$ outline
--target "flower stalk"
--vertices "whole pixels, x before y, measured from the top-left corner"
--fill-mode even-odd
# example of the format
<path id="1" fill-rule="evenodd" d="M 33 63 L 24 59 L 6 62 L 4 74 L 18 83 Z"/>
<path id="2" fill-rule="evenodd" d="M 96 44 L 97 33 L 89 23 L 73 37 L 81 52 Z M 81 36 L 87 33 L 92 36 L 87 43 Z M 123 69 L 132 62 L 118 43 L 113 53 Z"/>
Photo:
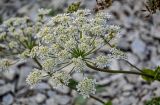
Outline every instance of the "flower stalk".
<path id="1" fill-rule="evenodd" d="M 114 70 L 104 69 L 98 68 L 89 64 L 90 63 L 86 63 L 87 66 L 92 69 L 98 71 L 109 73 L 117 73 L 128 74 L 132 74 L 137 75 L 146 76 L 150 78 L 154 78 L 154 76 L 147 74 L 146 74 L 142 72 L 128 71 L 126 71 L 122 70 L 124 71 L 120 70 Z"/>

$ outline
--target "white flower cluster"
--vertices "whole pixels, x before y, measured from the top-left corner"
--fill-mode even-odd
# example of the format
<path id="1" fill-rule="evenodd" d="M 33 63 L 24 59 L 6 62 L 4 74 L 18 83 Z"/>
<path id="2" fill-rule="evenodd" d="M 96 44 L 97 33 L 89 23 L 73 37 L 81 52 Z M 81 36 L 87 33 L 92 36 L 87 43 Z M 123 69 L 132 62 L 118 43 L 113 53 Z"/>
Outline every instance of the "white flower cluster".
<path id="1" fill-rule="evenodd" d="M 40 44 L 37 49 L 36 54 L 37 55 L 38 55 L 40 59 L 44 60 L 52 58 L 56 61 L 57 64 L 52 65 L 55 66 L 65 62 L 72 63 L 74 66 L 75 71 L 79 71 L 84 70 L 86 66 L 85 65 L 88 60 L 91 60 L 91 55 L 102 47 L 106 45 L 107 45 L 103 39 L 107 40 L 111 32 L 112 34 L 112 38 L 108 39 L 110 40 L 114 38 L 119 31 L 119 27 L 114 25 L 109 25 L 108 23 L 108 19 L 112 18 L 109 14 L 102 12 L 99 13 L 94 16 L 92 15 L 90 10 L 78 10 L 77 12 L 65 14 L 60 14 L 56 16 L 51 18 L 39 32 L 37 35 Z M 102 58 L 101 56 L 94 59 L 100 59 L 95 62 L 98 67 L 104 67 L 110 63 L 110 55 L 107 56 Z M 32 57 L 36 53 L 33 53 L 33 55 L 31 54 Z M 41 52 L 41 49 L 43 49 L 43 52 Z"/>
<path id="2" fill-rule="evenodd" d="M 77 92 L 78 90 L 82 96 L 83 95 L 86 99 L 87 96 L 88 98 L 90 94 L 95 94 L 96 91 L 95 86 L 96 81 L 92 79 L 90 79 L 86 77 L 81 81 L 80 81 L 76 88 L 77 88 Z"/>
<path id="3" fill-rule="evenodd" d="M 110 15 L 104 12 L 100 12 L 95 15 L 96 16 L 92 15 L 92 14 L 90 10 L 78 10 L 77 12 L 60 14 L 56 16 L 51 18 L 41 29 L 37 34 L 36 37 L 38 40 L 39 45 L 34 47 L 31 51 L 30 56 L 33 57 L 37 56 L 41 61 L 42 59 L 42 64 L 43 70 L 48 73 L 52 77 L 50 77 L 49 81 L 54 87 L 61 86 L 64 84 L 67 85 L 71 77 L 69 73 L 58 71 L 62 68 L 64 68 L 69 65 L 73 65 L 73 70 L 76 72 L 81 72 L 85 69 L 87 68 L 86 63 L 94 63 L 97 67 L 102 68 L 103 68 L 110 65 L 112 59 L 118 57 L 117 59 L 124 55 L 122 53 L 118 53 L 119 49 L 118 51 L 115 47 L 115 50 L 111 50 L 114 48 L 107 49 L 112 51 L 111 52 L 111 54 L 105 56 L 103 55 L 99 55 L 95 56 L 94 53 L 101 49 L 103 47 L 108 45 L 109 41 L 110 41 L 116 37 L 120 29 L 119 26 L 113 25 L 109 25 L 108 22 L 111 17 Z M 89 94 L 94 94 L 95 92 L 95 81 L 91 79 L 86 78 L 80 82 L 77 86 L 77 90 L 85 97 L 89 97 Z M 108 41 L 107 43 L 105 42 Z M 94 55 L 94 60 L 93 58 Z"/>
<path id="4" fill-rule="evenodd" d="M 40 83 L 40 81 L 43 77 L 43 72 L 41 70 L 35 69 L 34 68 L 33 72 L 31 72 L 28 76 L 26 80 L 27 83 L 32 86 L 37 84 L 39 81 Z"/>
<path id="5" fill-rule="evenodd" d="M 22 54 L 19 56 L 23 58 L 27 57 L 36 58 L 41 61 L 40 62 L 42 66 L 42 70 L 34 70 L 28 77 L 26 81 L 29 85 L 34 85 L 40 81 L 43 77 L 43 73 L 47 75 L 51 84 L 55 87 L 64 85 L 68 85 L 70 79 L 71 79 L 70 72 L 65 72 L 65 67 L 70 66 L 68 65 L 73 65 L 72 70 L 75 72 L 82 72 L 87 67 L 86 63 L 94 64 L 99 68 L 104 68 L 110 64 L 113 58 L 119 59 L 124 57 L 123 53 L 115 48 L 109 48 L 108 43 L 118 36 L 117 35 L 120 29 L 119 26 L 109 24 L 109 20 L 111 16 L 103 11 L 93 15 L 91 11 L 86 9 L 87 10 L 79 10 L 73 13 L 69 13 L 59 14 L 56 16 L 50 18 L 46 23 L 46 19 L 45 15 L 49 13 L 51 10 L 40 9 L 38 13 L 38 18 L 36 22 L 32 22 L 29 18 L 13 18 L 5 22 L 4 23 L 2 29 L 0 29 L 0 38 L 4 39 L 6 35 L 8 42 L 8 44 L 10 51 Z M 77 90 L 85 97 L 89 97 L 90 94 L 94 94 L 96 90 L 95 87 L 95 80 L 84 78 L 84 80 L 80 81 L 77 86 Z M 99 56 L 94 54 L 103 47 L 107 45 L 111 53 L 105 56 L 100 54 Z M 5 32 L 2 30 L 6 30 Z"/>
<path id="6" fill-rule="evenodd" d="M 41 28 L 45 21 L 44 18 L 46 17 L 45 15 L 51 10 L 40 9 L 39 12 L 39 14 L 37 19 L 36 21 L 32 21 L 29 17 L 24 17 L 18 18 L 20 17 L 14 17 L 7 20 L 3 22 L 4 23 L 0 25 L 0 38 L 1 42 L 0 43 L 5 45 L 9 49 L 7 49 L 10 54 L 15 55 L 23 53 L 19 56 L 21 57 L 25 57 L 28 55 L 23 55 L 27 52 L 26 51 L 33 49 L 31 48 L 36 45 L 36 40 L 35 35 L 39 30 Z M 39 21 L 38 18 L 42 17 L 41 18 Z M 43 20 L 42 18 L 43 16 Z"/>
<path id="7" fill-rule="evenodd" d="M 10 66 L 13 64 L 13 61 L 9 59 L 4 59 L 6 58 L 0 60 L 0 70 L 7 70 L 9 67 Z"/>
<path id="8" fill-rule="evenodd" d="M 71 78 L 71 77 L 68 73 L 61 71 L 63 72 L 57 72 L 53 73 L 53 74 L 50 79 L 50 81 L 49 81 L 54 88 L 57 88 L 59 86 L 68 85 L 69 81 Z"/>

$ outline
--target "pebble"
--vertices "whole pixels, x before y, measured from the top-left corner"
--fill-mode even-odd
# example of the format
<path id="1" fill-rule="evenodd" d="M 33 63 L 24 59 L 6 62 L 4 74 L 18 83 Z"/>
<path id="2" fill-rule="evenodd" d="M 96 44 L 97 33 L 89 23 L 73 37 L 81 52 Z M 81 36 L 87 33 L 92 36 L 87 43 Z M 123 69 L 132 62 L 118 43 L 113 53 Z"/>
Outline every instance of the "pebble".
<path id="1" fill-rule="evenodd" d="M 33 88 L 33 89 L 44 90 L 48 90 L 52 88 L 49 86 L 50 85 L 44 82 L 41 82 L 39 83 L 34 87 Z"/>
<path id="2" fill-rule="evenodd" d="M 15 76 L 16 72 L 16 70 L 12 69 L 9 70 L 4 72 L 3 71 L 3 75 L 4 75 L 6 79 L 11 80 L 13 80 Z"/>
<path id="3" fill-rule="evenodd" d="M 2 86 L 0 86 L 0 96 L 7 93 L 11 91 L 12 92 L 14 92 L 15 88 L 14 84 L 13 84 L 7 83 L 9 84 L 6 84 Z"/>
<path id="4" fill-rule="evenodd" d="M 126 84 L 125 86 L 124 84 L 123 91 L 129 91 L 133 90 L 133 85 L 129 84 Z"/>
<path id="5" fill-rule="evenodd" d="M 39 103 L 43 103 L 41 102 L 45 101 L 46 97 L 44 94 L 38 93 L 35 97 L 36 102 Z"/>
<path id="6" fill-rule="evenodd" d="M 24 68 L 20 68 L 22 69 L 18 71 L 20 72 L 17 86 L 17 89 L 21 88 L 27 85 L 26 80 L 27 77 L 32 70 L 32 68 L 30 67 L 22 67 Z"/>
<path id="7" fill-rule="evenodd" d="M 132 48 L 133 53 L 137 54 L 139 58 L 144 59 L 146 56 L 146 45 L 143 41 L 138 38 L 137 38 L 132 42 L 131 46 L 131 50 Z"/>
<path id="8" fill-rule="evenodd" d="M 5 84 L 5 81 L 1 79 L 0 80 L 0 86 Z"/>
<path id="9" fill-rule="evenodd" d="M 58 105 L 55 99 L 53 97 L 46 100 L 46 105 Z"/>
<path id="10" fill-rule="evenodd" d="M 69 96 L 63 95 L 56 95 L 55 98 L 57 103 L 58 103 L 62 105 L 67 105 L 65 104 L 69 103 L 70 99 L 71 100 Z"/>
<path id="11" fill-rule="evenodd" d="M 10 94 L 8 94 L 4 96 L 2 100 L 4 105 L 11 105 L 13 103 L 14 99 L 12 95 Z"/>

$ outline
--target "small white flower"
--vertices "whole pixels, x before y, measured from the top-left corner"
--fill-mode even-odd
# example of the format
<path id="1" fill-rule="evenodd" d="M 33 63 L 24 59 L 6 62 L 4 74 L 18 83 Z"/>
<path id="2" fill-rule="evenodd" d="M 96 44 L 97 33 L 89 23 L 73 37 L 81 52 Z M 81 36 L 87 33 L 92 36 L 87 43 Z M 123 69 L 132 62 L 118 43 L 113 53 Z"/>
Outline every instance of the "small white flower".
<path id="1" fill-rule="evenodd" d="M 12 49 L 13 48 L 17 48 L 18 47 L 18 43 L 14 41 L 12 41 L 9 43 L 9 47 Z"/>
<path id="2" fill-rule="evenodd" d="M 64 50 L 61 50 L 58 54 L 58 56 L 57 56 L 60 61 L 64 62 L 66 59 L 71 57 L 71 55 L 68 51 Z"/>
<path id="3" fill-rule="evenodd" d="M 5 39 L 6 34 L 7 36 L 6 32 L 2 32 L 1 34 L 0 32 L 0 40 Z"/>
<path id="4" fill-rule="evenodd" d="M 43 59 L 44 57 L 48 55 L 49 51 L 49 50 L 48 46 L 39 46 L 38 52 L 38 56 Z"/>
<path id="5" fill-rule="evenodd" d="M 68 73 L 61 71 L 63 72 L 57 72 L 53 73 L 53 74 L 49 81 L 54 88 L 57 88 L 59 86 L 68 85 L 69 81 L 71 78 L 71 77 Z"/>
<path id="6" fill-rule="evenodd" d="M 42 71 L 38 70 L 39 69 L 34 69 L 34 71 L 29 74 L 26 80 L 27 83 L 32 86 L 36 85 L 39 81 L 40 83 L 40 81 L 43 77 L 43 75 Z"/>
<path id="7" fill-rule="evenodd" d="M 49 11 L 50 13 L 51 9 L 44 9 L 42 8 L 38 10 L 38 14 L 40 15 L 44 15 L 49 14 Z"/>
<path id="8" fill-rule="evenodd" d="M 19 53 L 19 57 L 23 59 L 28 57 L 29 55 L 30 57 L 30 51 L 31 50 L 28 49 L 24 50 L 20 55 Z"/>
<path id="9" fill-rule="evenodd" d="M 38 46 L 34 46 L 31 51 L 29 55 L 32 59 L 33 58 L 36 56 L 39 49 L 38 50 Z"/>
<path id="10" fill-rule="evenodd" d="M 5 70 L 7 70 L 9 67 L 10 66 L 13 64 L 13 61 L 8 59 L 1 59 L 0 62 L 0 69 Z"/>
<path id="11" fill-rule="evenodd" d="M 107 19 L 111 19 L 112 18 L 112 14 L 111 16 L 110 14 L 103 11 L 101 11 L 96 14 L 96 18 Z"/>
<path id="12" fill-rule="evenodd" d="M 3 25 L 4 23 L 4 25 L 9 27 L 13 25 L 13 23 L 15 20 L 15 18 L 11 18 L 9 19 L 5 21 L 4 21 Z"/>
<path id="13" fill-rule="evenodd" d="M 86 16 L 91 14 L 91 10 L 87 9 L 83 9 L 85 10 L 77 10 L 76 12 L 72 13 L 77 16 Z"/>
<path id="14" fill-rule="evenodd" d="M 82 43 L 78 45 L 78 48 L 82 51 L 89 52 L 87 51 L 91 50 L 92 46 L 91 48 L 87 43 Z"/>
<path id="15" fill-rule="evenodd" d="M 92 27 L 90 30 L 90 32 L 94 35 L 101 36 L 99 35 L 104 35 L 106 33 L 106 29 L 102 26 L 100 25 L 99 25 Z"/>
<path id="16" fill-rule="evenodd" d="M 78 92 L 79 90 L 80 94 L 84 96 L 84 98 L 89 97 L 90 94 L 95 94 L 96 91 L 95 86 L 96 81 L 92 79 L 88 79 L 86 76 L 82 81 L 79 82 L 77 86 L 76 87 Z"/>
<path id="17" fill-rule="evenodd" d="M 82 58 L 83 57 L 79 57 L 77 58 L 73 58 L 72 61 L 73 65 L 74 65 L 76 72 L 79 72 L 86 68 L 86 65 Z"/>
<path id="18" fill-rule="evenodd" d="M 111 54 L 114 59 L 127 59 L 127 55 L 123 52 L 120 50 L 115 48 L 111 48 L 110 50 Z"/>
<path id="19" fill-rule="evenodd" d="M 63 24 L 69 23 L 68 22 L 72 19 L 67 15 L 69 14 L 64 14 L 66 13 L 62 14 L 59 14 L 51 19 L 53 20 L 51 21 L 54 21 L 54 23 L 58 23 L 56 22 Z"/>
<path id="20" fill-rule="evenodd" d="M 118 33 L 120 29 L 120 27 L 116 25 L 110 25 L 107 27 L 108 31 Z"/>
<path id="21" fill-rule="evenodd" d="M 47 59 L 42 62 L 42 66 L 45 71 L 53 71 L 55 64 L 55 60 L 54 62 L 53 58 L 48 58 L 50 59 Z"/>
<path id="22" fill-rule="evenodd" d="M 105 56 L 101 55 L 97 57 L 96 58 L 94 61 L 95 64 L 96 62 L 97 67 L 102 68 L 106 67 L 107 66 L 111 63 L 111 57 L 109 56 Z"/>

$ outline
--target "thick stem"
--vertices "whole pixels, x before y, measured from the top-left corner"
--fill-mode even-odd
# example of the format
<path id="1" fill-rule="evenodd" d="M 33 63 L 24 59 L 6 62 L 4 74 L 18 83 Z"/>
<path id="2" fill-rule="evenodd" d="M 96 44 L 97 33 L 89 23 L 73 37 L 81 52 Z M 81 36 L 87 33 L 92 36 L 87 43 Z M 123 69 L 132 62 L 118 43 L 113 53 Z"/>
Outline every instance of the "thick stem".
<path id="1" fill-rule="evenodd" d="M 131 71 L 127 71 L 115 70 L 104 69 L 98 68 L 89 64 L 90 63 L 86 63 L 87 66 L 92 69 L 98 71 L 110 73 L 116 73 L 129 74 L 139 75 L 146 76 L 150 78 L 154 78 L 154 76 L 140 72 Z"/>

